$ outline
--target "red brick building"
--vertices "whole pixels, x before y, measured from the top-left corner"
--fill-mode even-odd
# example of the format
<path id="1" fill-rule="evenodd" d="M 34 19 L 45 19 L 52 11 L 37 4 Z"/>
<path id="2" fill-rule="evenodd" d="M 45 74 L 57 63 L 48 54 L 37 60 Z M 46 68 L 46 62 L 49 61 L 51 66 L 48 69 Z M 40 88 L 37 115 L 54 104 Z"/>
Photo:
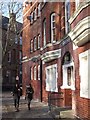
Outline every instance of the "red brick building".
<path id="1" fill-rule="evenodd" d="M 57 99 L 58 95 L 61 99 L 57 100 L 54 101 L 53 104 L 58 106 L 65 107 L 71 107 L 77 117 L 83 118 L 90 118 L 89 108 L 90 100 L 90 95 L 89 91 L 90 87 L 89 78 L 89 34 L 88 30 L 89 30 L 88 24 L 89 22 L 89 13 L 90 3 L 88 2 L 78 2 L 80 1 L 71 2 L 68 0 L 66 0 L 66 2 L 32 2 L 25 2 L 24 5 L 24 10 L 23 36 L 23 62 L 22 60 L 23 68 L 23 91 L 25 96 L 25 90 L 27 85 L 31 82 L 35 91 L 34 98 L 43 101 L 48 102 L 48 95 L 53 95 L 51 96 Z M 84 75 L 84 66 L 87 71 Z M 82 103 L 84 104 L 79 104 Z"/>

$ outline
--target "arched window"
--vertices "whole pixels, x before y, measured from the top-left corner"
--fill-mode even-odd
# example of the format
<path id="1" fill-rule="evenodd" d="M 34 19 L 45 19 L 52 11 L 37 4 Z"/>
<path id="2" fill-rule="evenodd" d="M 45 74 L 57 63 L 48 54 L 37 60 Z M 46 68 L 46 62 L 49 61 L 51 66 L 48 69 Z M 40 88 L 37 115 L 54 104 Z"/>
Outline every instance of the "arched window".
<path id="1" fill-rule="evenodd" d="M 69 52 L 65 52 L 67 53 L 65 54 L 63 60 L 63 64 L 67 64 L 71 62 L 71 56 Z"/>

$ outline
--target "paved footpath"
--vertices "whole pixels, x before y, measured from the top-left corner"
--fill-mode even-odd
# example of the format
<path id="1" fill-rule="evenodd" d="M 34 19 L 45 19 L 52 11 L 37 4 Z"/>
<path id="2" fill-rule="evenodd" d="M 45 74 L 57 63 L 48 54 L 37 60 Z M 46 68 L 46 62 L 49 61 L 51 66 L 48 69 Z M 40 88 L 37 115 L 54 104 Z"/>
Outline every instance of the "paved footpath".
<path id="1" fill-rule="evenodd" d="M 37 119 L 44 120 L 55 120 L 53 119 L 58 120 L 56 119 L 63 120 L 76 120 L 72 114 L 72 111 L 71 110 L 65 111 L 64 111 L 60 113 L 60 110 L 57 116 L 54 115 L 56 115 L 55 111 L 51 113 L 50 111 L 49 113 L 49 109 L 48 104 L 41 102 L 33 100 L 32 99 L 31 106 L 31 110 L 28 110 L 27 103 L 27 101 L 21 97 L 20 101 L 19 112 L 15 112 L 15 110 L 12 96 L 10 92 L 8 93 L 3 93 L 2 96 L 2 120 L 25 120 L 29 119 L 27 120 L 39 120 Z M 61 118 L 58 117 L 60 116 Z M 56 118 L 57 117 L 59 118 Z"/>
<path id="2" fill-rule="evenodd" d="M 4 93 L 2 96 L 2 120 L 5 120 L 10 119 L 15 120 L 19 118 L 22 119 L 20 120 L 35 118 L 33 119 L 37 118 L 35 119 L 43 118 L 41 119 L 46 119 L 50 120 L 49 119 L 53 120 L 53 119 L 49 112 L 48 105 L 44 103 L 39 102 L 34 100 L 32 100 L 31 105 L 31 110 L 28 110 L 27 104 L 27 100 L 22 99 L 22 96 L 20 100 L 19 112 L 15 112 L 15 111 L 12 95 L 9 93 Z"/>

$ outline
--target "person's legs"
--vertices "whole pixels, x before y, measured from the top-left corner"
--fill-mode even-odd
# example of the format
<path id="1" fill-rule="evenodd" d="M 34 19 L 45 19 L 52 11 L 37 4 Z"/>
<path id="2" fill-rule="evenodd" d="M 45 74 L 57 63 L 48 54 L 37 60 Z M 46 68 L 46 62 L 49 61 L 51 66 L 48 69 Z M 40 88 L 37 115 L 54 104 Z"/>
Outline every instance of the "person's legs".
<path id="1" fill-rule="evenodd" d="M 14 99 L 14 105 L 16 109 L 16 99 Z"/>
<path id="2" fill-rule="evenodd" d="M 16 101 L 16 110 L 19 111 L 19 98 L 17 96 Z"/>
<path id="3" fill-rule="evenodd" d="M 18 103 L 18 109 L 19 107 L 20 96 L 18 96 L 17 105 Z"/>
<path id="4" fill-rule="evenodd" d="M 28 99 L 28 108 L 30 111 L 30 99 Z"/>

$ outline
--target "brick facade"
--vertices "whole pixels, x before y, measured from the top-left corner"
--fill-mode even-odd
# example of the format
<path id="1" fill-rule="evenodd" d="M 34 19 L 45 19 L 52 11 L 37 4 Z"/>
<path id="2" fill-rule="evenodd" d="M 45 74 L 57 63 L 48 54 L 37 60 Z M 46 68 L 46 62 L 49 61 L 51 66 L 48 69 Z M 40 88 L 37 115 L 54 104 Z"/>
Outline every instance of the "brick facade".
<path id="1" fill-rule="evenodd" d="M 23 91 L 25 96 L 25 93 L 26 85 L 31 82 L 34 88 L 35 93 L 34 95 L 34 99 L 37 99 L 46 102 L 48 102 L 50 95 L 57 100 L 52 101 L 53 104 L 57 106 L 66 107 L 71 107 L 74 111 L 75 115 L 81 118 L 89 118 L 90 116 L 89 109 L 90 99 L 81 97 L 83 93 L 82 93 L 80 81 L 81 81 L 80 70 L 81 60 L 80 56 L 82 56 L 81 52 L 82 53 L 89 50 L 90 49 L 89 40 L 86 36 L 85 41 L 82 36 L 79 42 L 77 39 L 80 32 L 77 26 L 79 23 L 79 26 L 85 23 L 79 22 L 81 21 L 88 16 L 89 16 L 89 12 L 88 11 L 90 7 L 88 3 L 81 4 L 81 8 L 76 10 L 75 2 L 70 2 L 70 21 L 69 19 L 71 29 L 66 33 L 66 21 L 65 2 L 50 2 L 42 3 L 37 2 L 33 3 L 29 3 L 27 6 L 24 10 L 24 14 L 23 35 L 23 86 Z M 31 19 L 33 18 L 27 20 L 27 16 L 29 16 L 28 18 L 33 14 L 30 13 L 34 12 L 35 8 L 38 8 L 39 3 L 41 5 L 40 10 L 41 8 L 40 15 L 40 16 L 36 18 L 36 20 L 33 19 L 33 23 L 31 23 Z M 37 36 L 40 32 L 40 48 L 35 50 L 34 49 L 35 45 L 33 41 L 33 51 L 30 51 L 32 47 L 31 44 L 31 40 L 35 40 L 34 39 L 35 36 L 37 40 Z M 52 27 L 51 20 L 56 23 L 55 24 L 55 41 L 52 41 L 52 33 L 51 29 Z M 40 80 L 38 80 L 38 67 L 40 64 Z M 74 34 L 73 36 L 73 31 L 77 32 L 76 33 L 76 38 Z M 52 20 L 52 17 L 53 13 L 55 13 L 55 17 L 54 15 Z M 33 70 L 32 75 L 31 72 L 31 67 Z M 59 101 L 57 98 L 60 97 Z M 77 29 L 74 28 L 77 27 Z"/>

